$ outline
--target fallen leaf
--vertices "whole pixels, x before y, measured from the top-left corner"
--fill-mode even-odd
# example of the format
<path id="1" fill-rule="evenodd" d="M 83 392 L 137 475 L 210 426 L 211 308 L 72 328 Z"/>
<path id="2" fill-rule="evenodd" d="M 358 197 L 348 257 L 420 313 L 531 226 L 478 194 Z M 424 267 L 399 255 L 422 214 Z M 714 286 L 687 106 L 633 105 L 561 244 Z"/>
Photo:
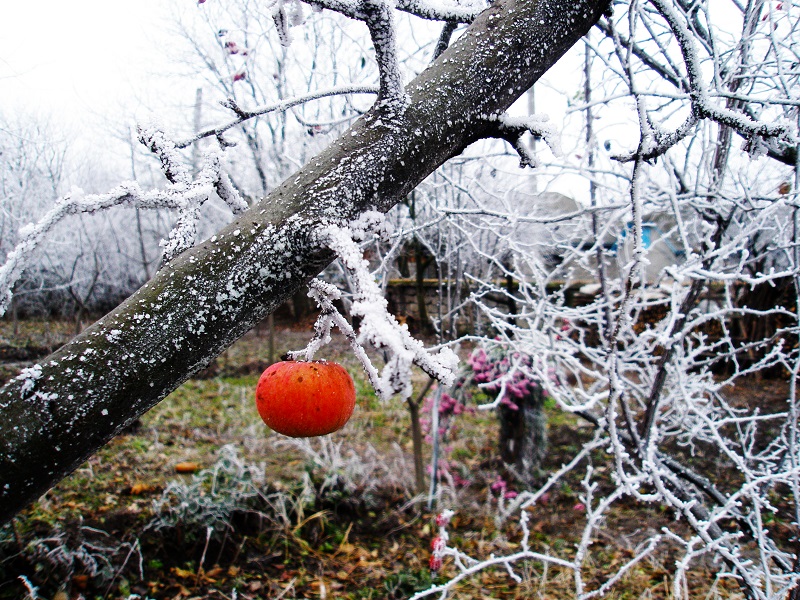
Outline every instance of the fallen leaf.
<path id="1" fill-rule="evenodd" d="M 226 570 L 221 567 L 217 566 L 204 573 L 204 577 L 210 580 L 219 578 Z"/>
<path id="2" fill-rule="evenodd" d="M 195 574 L 193 571 L 179 568 L 180 567 L 174 567 L 171 569 L 171 573 L 180 578 L 194 578 Z"/>
<path id="3" fill-rule="evenodd" d="M 156 490 L 156 486 L 150 484 L 138 483 L 133 485 L 132 485 L 128 493 L 131 495 L 140 495 L 153 492 Z"/>
<path id="4" fill-rule="evenodd" d="M 352 554 L 356 549 L 356 548 L 353 544 L 347 543 L 345 542 L 340 545 L 339 550 L 342 553 L 346 555 Z"/>
<path id="5" fill-rule="evenodd" d="M 174 468 L 177 473 L 193 473 L 199 470 L 200 466 L 194 462 L 182 462 L 176 464 Z"/>

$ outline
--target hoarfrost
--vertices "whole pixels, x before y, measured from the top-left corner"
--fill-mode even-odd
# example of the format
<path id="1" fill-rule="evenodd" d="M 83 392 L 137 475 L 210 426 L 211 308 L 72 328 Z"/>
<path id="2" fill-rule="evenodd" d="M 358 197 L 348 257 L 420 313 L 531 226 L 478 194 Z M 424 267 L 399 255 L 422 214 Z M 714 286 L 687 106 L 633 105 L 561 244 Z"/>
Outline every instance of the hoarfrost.
<path id="1" fill-rule="evenodd" d="M 409 333 L 408 328 L 388 312 L 388 304 L 372 274 L 356 239 L 363 239 L 367 231 L 386 231 L 382 213 L 370 211 L 353 224 L 355 231 L 334 225 L 321 228 L 314 233 L 317 241 L 335 252 L 351 277 L 354 290 L 351 314 L 361 320 L 357 333 L 335 307 L 333 302 L 342 296 L 336 287 L 316 279 L 309 284 L 311 297 L 316 300 L 322 311 L 315 325 L 315 335 L 303 351 L 289 353 L 290 358 L 311 360 L 316 352 L 330 340 L 330 329 L 335 324 L 349 340 L 355 353 L 365 370 L 378 396 L 385 400 L 397 393 L 406 398 L 412 394 L 411 369 L 414 364 L 445 385 L 452 385 L 459 360 L 453 351 L 446 347 L 434 355 L 426 350 L 423 344 Z M 371 362 L 365 350 L 366 344 L 383 352 L 387 364 L 380 373 Z"/>
<path id="2" fill-rule="evenodd" d="M 24 397 L 31 393 L 33 390 L 37 381 L 42 377 L 42 366 L 37 364 L 31 367 L 22 369 L 19 375 L 14 378 L 17 381 L 21 382 L 20 392 L 20 396 Z"/>

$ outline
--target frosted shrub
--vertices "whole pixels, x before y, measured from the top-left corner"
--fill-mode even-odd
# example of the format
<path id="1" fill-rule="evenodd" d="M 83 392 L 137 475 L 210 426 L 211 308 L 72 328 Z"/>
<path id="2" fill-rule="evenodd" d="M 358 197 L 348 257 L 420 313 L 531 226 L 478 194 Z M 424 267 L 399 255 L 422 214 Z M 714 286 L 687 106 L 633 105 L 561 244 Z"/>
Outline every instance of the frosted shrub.
<path id="1" fill-rule="evenodd" d="M 210 527 L 217 531 L 232 529 L 231 520 L 234 512 L 254 510 L 257 500 L 264 499 L 264 485 L 266 480 L 263 466 L 244 463 L 234 445 L 225 445 L 220 449 L 218 461 L 210 468 L 199 471 L 188 483 L 182 480 L 173 480 L 167 485 L 160 498 L 154 501 L 154 509 L 157 515 L 151 525 L 157 529 L 182 525 L 194 525 Z"/>
<path id="2" fill-rule="evenodd" d="M 37 573 L 37 579 L 46 580 L 54 576 L 67 581 L 76 573 L 85 574 L 101 584 L 109 584 L 134 559 L 138 564 L 138 576 L 143 579 L 142 558 L 138 541 L 121 543 L 106 532 L 87 526 L 80 526 L 73 530 L 56 529 L 49 537 L 33 539 L 25 548 L 24 553 L 35 566 Z"/>
<path id="3" fill-rule="evenodd" d="M 306 456 L 317 495 L 321 498 L 336 492 L 353 493 L 357 491 L 360 496 L 371 494 L 382 488 L 401 489 L 409 493 L 413 486 L 413 468 L 406 464 L 406 458 L 401 448 L 395 444 L 389 452 L 379 452 L 371 443 L 358 448 L 344 447 L 344 441 L 335 441 L 329 435 L 316 438 L 288 438 L 280 440 L 276 445 L 283 446 L 291 446 Z"/>

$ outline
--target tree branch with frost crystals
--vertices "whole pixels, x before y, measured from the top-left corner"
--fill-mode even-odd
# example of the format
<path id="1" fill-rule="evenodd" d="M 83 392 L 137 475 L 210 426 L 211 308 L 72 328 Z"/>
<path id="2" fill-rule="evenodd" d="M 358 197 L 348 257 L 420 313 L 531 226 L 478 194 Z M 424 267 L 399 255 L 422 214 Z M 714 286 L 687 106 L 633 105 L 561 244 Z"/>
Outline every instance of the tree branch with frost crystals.
<path id="1" fill-rule="evenodd" d="M 215 191 L 236 215 L 247 209 L 247 204 L 236 191 L 227 175 L 222 170 L 220 152 L 211 152 L 206 155 L 203 167 L 194 181 L 174 183 L 161 190 L 143 192 L 137 182 L 124 182 L 105 194 L 84 195 L 79 188 L 57 200 L 53 208 L 46 213 L 37 224 L 30 224 L 20 230 L 21 241 L 8 255 L 5 262 L 0 268 L 0 316 L 4 315 L 13 296 L 13 289 L 27 267 L 33 254 L 53 228 L 65 218 L 71 215 L 95 213 L 120 206 L 128 206 L 139 209 L 176 209 L 180 211 L 178 222 L 169 235 L 169 240 L 161 243 L 165 246 L 165 258 L 171 258 L 194 243 L 199 208 Z M 162 164 L 175 177 L 182 180 L 189 172 L 176 167 L 182 166 L 176 159 L 174 148 L 167 145 L 167 151 L 162 151 L 158 156 L 163 157 Z"/>
<path id="2" fill-rule="evenodd" d="M 523 142 L 522 138 L 525 133 L 530 133 L 536 139 L 542 139 L 548 145 L 555 156 L 563 155 L 560 142 L 560 131 L 552 124 L 548 123 L 549 115 L 533 115 L 522 117 L 512 117 L 504 113 L 489 117 L 490 128 L 485 135 L 505 140 L 512 145 L 520 157 L 520 167 L 528 167 L 535 168 L 539 166 L 539 161 Z"/>
<path id="3" fill-rule="evenodd" d="M 165 176 L 170 183 L 188 185 L 191 180 L 191 175 L 183 160 L 174 141 L 168 137 L 160 127 L 153 125 L 138 127 L 138 140 L 159 158 Z"/>
<path id="4" fill-rule="evenodd" d="M 387 363 L 383 370 L 376 390 L 385 400 L 393 393 L 400 393 L 407 398 L 412 392 L 410 367 L 415 364 L 429 375 L 448 387 L 454 382 L 458 359 L 450 348 L 442 348 L 437 355 L 430 355 L 422 343 L 411 336 L 406 325 L 401 325 L 387 310 L 388 303 L 371 273 L 359 245 L 354 239 L 354 231 L 333 225 L 319 229 L 315 234 L 318 243 L 334 251 L 352 277 L 354 289 L 354 296 L 351 311 L 353 315 L 362 318 L 357 339 L 359 346 L 368 343 L 377 349 L 388 352 Z M 383 215 L 379 213 L 367 213 L 355 225 L 357 229 L 371 220 L 383 221 Z"/>
<path id="5" fill-rule="evenodd" d="M 56 205 L 46 213 L 38 223 L 25 226 L 20 231 L 21 240 L 8 255 L 5 263 L 0 268 L 0 316 L 4 315 L 13 295 L 13 289 L 27 267 L 32 255 L 54 227 L 69 215 L 94 213 L 119 206 L 127 206 L 143 209 L 176 209 L 182 212 L 177 225 L 170 233 L 165 252 L 170 251 L 172 256 L 181 249 L 194 242 L 196 210 L 215 190 L 235 214 L 239 214 L 248 207 L 233 187 L 227 175 L 220 170 L 220 155 L 210 154 L 203 169 L 195 180 L 188 185 L 176 183 L 163 190 L 142 191 L 138 183 L 130 181 L 122 183 L 105 194 L 84 195 L 82 190 L 77 189 L 56 201 Z"/>
<path id="6" fill-rule="evenodd" d="M 200 215 L 200 207 L 209 199 L 211 191 L 217 191 L 221 199 L 226 202 L 234 214 L 239 214 L 247 210 L 247 204 L 238 194 L 227 175 L 221 171 L 221 155 L 217 152 L 209 152 L 205 157 L 203 166 L 195 181 L 187 185 L 179 184 L 179 188 L 186 188 L 187 192 L 178 206 L 179 214 L 178 220 L 169 235 L 169 239 L 161 244 L 164 246 L 163 259 L 167 262 L 195 243 L 197 225 Z M 196 193 L 187 193 L 193 189 Z"/>
<path id="7" fill-rule="evenodd" d="M 194 183 L 188 169 L 185 165 L 176 145 L 163 130 L 155 126 L 139 127 L 139 140 L 159 158 L 165 175 L 169 181 L 173 183 L 178 191 L 186 190 L 183 199 L 178 203 L 179 217 L 166 242 L 162 241 L 164 262 L 168 262 L 175 256 L 195 243 L 197 223 L 200 216 L 200 207 L 210 196 L 210 191 L 217 187 L 220 196 L 236 215 L 247 209 L 247 205 L 237 193 L 228 176 L 221 172 L 221 156 L 216 151 L 205 154 L 203 166 Z"/>
<path id="8" fill-rule="evenodd" d="M 401 114 L 408 102 L 403 83 L 403 79 L 398 60 L 396 42 L 396 31 L 394 21 L 394 11 L 387 0 L 364 0 L 362 7 L 365 16 L 364 21 L 369 29 L 376 55 L 380 78 L 380 91 L 377 101 L 393 112 Z"/>
<path id="9" fill-rule="evenodd" d="M 389 398 L 392 394 L 392 390 L 385 388 L 379 372 L 372 363 L 363 346 L 359 343 L 357 334 L 344 316 L 338 311 L 333 302 L 341 298 L 341 291 L 335 286 L 319 279 L 314 279 L 309 282 L 309 296 L 314 299 L 321 309 L 321 313 L 314 325 L 315 334 L 305 349 L 301 351 L 291 351 L 287 353 L 289 359 L 311 361 L 318 350 L 331 341 L 330 332 L 332 325 L 336 326 L 348 340 L 357 358 L 362 365 L 373 387 L 381 398 Z"/>
<path id="10" fill-rule="evenodd" d="M 272 9 L 272 16 L 279 38 L 280 44 L 284 47 L 288 47 L 292 44 L 291 26 L 294 24 L 286 13 L 284 0 L 277 0 L 274 7 Z"/>
<path id="11" fill-rule="evenodd" d="M 427 2 L 423 0 L 397 0 L 395 7 L 399 10 L 427 20 L 440 21 L 450 21 L 458 23 L 470 23 L 487 7 L 487 3 L 479 1 L 461 3 L 439 2 Z M 305 0 L 313 6 L 328 9 L 342 14 L 354 19 L 363 20 L 363 10 L 360 3 L 346 0 Z"/>
<path id="12" fill-rule="evenodd" d="M 757 154 L 757 140 L 779 139 L 794 146 L 798 142 L 789 130 L 788 122 L 768 123 L 751 119 L 746 115 L 729 109 L 715 106 L 709 98 L 707 90 L 703 82 L 700 62 L 694 42 L 694 37 L 682 21 L 674 7 L 666 0 L 650 0 L 656 9 L 668 23 L 680 48 L 686 66 L 690 89 L 689 93 L 693 111 L 699 118 L 709 118 L 718 123 L 729 126 L 751 142 L 751 154 Z M 684 131 L 688 122 L 677 131 Z"/>
<path id="13" fill-rule="evenodd" d="M 283 100 L 274 104 L 263 106 L 250 110 L 243 109 L 232 97 L 221 102 L 222 106 L 229 109 L 237 115 L 236 119 L 223 125 L 197 133 L 190 138 L 178 142 L 174 145 L 180 149 L 186 148 L 195 142 L 208 137 L 215 137 L 221 142 L 223 146 L 232 144 L 229 142 L 225 142 L 223 137 L 225 132 L 250 119 L 274 112 L 284 112 L 296 106 L 322 98 L 339 95 L 362 94 L 377 94 L 381 89 L 376 85 L 361 85 L 353 84 L 322 90 Z"/>

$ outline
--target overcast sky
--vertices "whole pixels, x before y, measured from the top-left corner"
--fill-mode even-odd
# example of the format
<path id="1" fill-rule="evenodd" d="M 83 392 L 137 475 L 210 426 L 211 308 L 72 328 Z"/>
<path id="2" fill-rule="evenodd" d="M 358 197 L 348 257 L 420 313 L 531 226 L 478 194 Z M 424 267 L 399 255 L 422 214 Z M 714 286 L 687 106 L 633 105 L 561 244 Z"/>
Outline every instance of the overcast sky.
<path id="1" fill-rule="evenodd" d="M 175 53 L 175 43 L 168 32 L 174 7 L 197 8 L 196 0 L 26 0 L 22 1 L 0 0 L 0 108 L 0 113 L 9 115 L 21 110 L 43 116 L 52 116 L 54 123 L 68 127 L 72 148 L 88 149 L 103 162 L 113 160 L 108 151 L 121 152 L 118 143 L 110 139 L 109 132 L 124 132 L 152 110 L 169 125 L 176 117 L 176 107 L 182 104 L 186 110 L 194 100 L 194 86 L 186 79 L 174 75 L 176 67 L 170 56 Z M 546 102 L 549 93 L 543 88 L 536 103 L 558 122 L 561 116 L 552 102 Z"/>
<path id="2" fill-rule="evenodd" d="M 4 0 L 0 12 L 0 109 L 28 108 L 38 112 L 51 113 L 54 117 L 75 120 L 82 125 L 94 115 L 106 116 L 123 108 L 132 109 L 155 96 L 170 83 L 163 75 L 169 69 L 164 50 L 166 43 L 165 25 L 170 3 L 190 0 L 27 0 L 20 2 Z"/>

